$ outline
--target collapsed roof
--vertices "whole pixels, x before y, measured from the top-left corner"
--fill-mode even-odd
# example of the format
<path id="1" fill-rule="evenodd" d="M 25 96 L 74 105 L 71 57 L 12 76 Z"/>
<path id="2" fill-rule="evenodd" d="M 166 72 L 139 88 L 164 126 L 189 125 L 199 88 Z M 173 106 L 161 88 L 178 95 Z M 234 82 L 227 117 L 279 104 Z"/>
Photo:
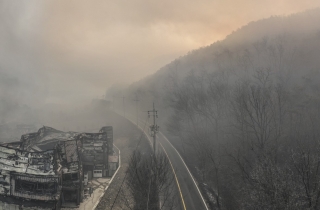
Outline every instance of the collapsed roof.
<path id="1" fill-rule="evenodd" d="M 21 144 L 21 149 L 26 150 L 39 151 L 43 150 L 54 149 L 56 144 L 61 141 L 75 140 L 88 141 L 93 141 L 97 142 L 104 141 L 108 141 L 111 145 L 113 144 L 112 139 L 113 134 L 112 133 L 112 127 L 108 126 L 102 127 L 98 133 L 87 133 L 69 132 L 65 132 L 46 126 L 44 126 L 38 130 L 38 132 L 26 134 L 22 135 L 20 140 Z M 107 136 L 104 134 L 107 133 Z M 112 149 L 112 147 L 109 148 Z"/>
<path id="2" fill-rule="evenodd" d="M 30 152 L 12 148 L 8 148 L 4 146 L 0 146 L 0 170 L 12 171 L 20 173 L 25 173 L 37 175 L 55 175 L 54 168 L 54 150 L 50 150 L 41 152 Z"/>
<path id="3" fill-rule="evenodd" d="M 41 145 L 42 144 L 50 144 L 51 142 L 55 144 L 55 143 L 59 141 L 74 140 L 77 135 L 79 135 L 79 133 L 75 132 L 66 132 L 60 131 L 50 127 L 44 126 L 38 130 L 38 132 L 26 134 L 22 135 L 21 138 L 22 146 L 21 144 L 22 149 L 26 150 L 30 150 L 32 147 Z"/>

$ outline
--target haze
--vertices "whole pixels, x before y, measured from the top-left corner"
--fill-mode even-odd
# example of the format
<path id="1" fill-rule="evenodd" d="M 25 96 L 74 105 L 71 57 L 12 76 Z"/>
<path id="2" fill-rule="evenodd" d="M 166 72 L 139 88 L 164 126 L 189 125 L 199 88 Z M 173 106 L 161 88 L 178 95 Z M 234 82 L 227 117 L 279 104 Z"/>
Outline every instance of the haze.
<path id="1" fill-rule="evenodd" d="M 33 105 L 44 103 L 67 103 L 80 100 L 101 97 L 109 86 L 115 83 L 131 83 L 153 73 L 166 64 L 189 51 L 222 39 L 228 34 L 251 21 L 269 17 L 273 15 L 285 15 L 320 6 L 319 0 L 301 1 L 284 0 L 280 1 L 255 1 L 251 0 L 231 1 L 219 1 L 207 0 L 197 1 L 183 0 L 171 1 L 167 0 L 159 1 L 133 0 L 129 1 L 102 1 L 58 0 L 44 1 L 40 0 L 26 1 L 9 1 L 0 0 L 0 52 L 1 94 L 4 99 L 10 98 L 20 104 Z"/>
<path id="2" fill-rule="evenodd" d="M 253 0 L 193 0 L 157 1 L 135 0 L 6 0 L 0 0 L 0 142 L 1 148 L 0 175 L 0 206 L 41 209 L 45 206 L 56 209 L 72 203 L 74 209 L 83 200 L 79 209 L 90 209 L 98 203 L 97 209 L 217 209 L 221 210 L 320 209 L 320 42 L 320 1 L 276 0 L 259 1 Z M 106 129 L 107 141 L 101 144 L 102 134 L 82 134 L 78 136 L 80 143 L 61 146 L 73 133 L 66 135 L 41 126 L 46 126 L 66 132 L 97 133 L 103 126 L 112 126 L 114 130 Z M 118 174 L 105 183 L 100 177 L 116 169 Z M 99 186 L 95 182 L 84 186 L 84 177 L 98 177 Z M 42 149 L 55 149 L 54 158 L 52 152 L 38 153 Z M 46 160 L 54 161 L 54 175 Z M 18 148 L 15 153 L 2 146 L 14 146 Z M 46 178 L 50 181 L 46 185 L 39 183 L 40 178 Z M 29 152 L 27 166 L 25 158 L 19 157 Z M 121 153 L 117 163 L 111 159 Z M 37 175 L 51 174 L 49 178 Z M 56 178 L 62 185 L 52 182 Z M 108 190 L 98 190 L 108 185 Z M 50 200 L 42 204 L 44 198 Z"/>

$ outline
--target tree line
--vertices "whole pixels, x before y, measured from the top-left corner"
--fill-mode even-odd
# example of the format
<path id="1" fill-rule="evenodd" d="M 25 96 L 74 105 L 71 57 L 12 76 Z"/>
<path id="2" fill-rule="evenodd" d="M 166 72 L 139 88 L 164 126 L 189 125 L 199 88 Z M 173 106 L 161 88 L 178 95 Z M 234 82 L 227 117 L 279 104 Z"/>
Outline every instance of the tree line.
<path id="1" fill-rule="evenodd" d="M 286 45 L 286 40 L 280 38 L 272 42 L 263 39 L 247 50 L 234 54 L 229 51 L 223 51 L 221 57 L 228 58 L 225 63 L 222 59 L 220 65 L 215 71 L 191 71 L 184 79 L 180 80 L 173 73 L 170 77 L 170 90 L 167 94 L 167 99 L 173 114 L 168 120 L 167 127 L 170 134 L 178 137 L 179 141 L 174 145 L 179 146 L 185 158 L 196 157 L 190 164 L 196 167 L 198 178 L 212 189 L 214 197 L 212 209 L 320 209 L 320 191 L 320 144 L 319 140 L 320 116 L 320 103 L 319 86 L 317 82 L 318 71 L 312 72 L 313 78 L 305 77 L 298 79 L 292 67 L 298 55 Z"/>
<path id="2" fill-rule="evenodd" d="M 212 45 L 193 51 L 165 66 L 152 75 L 127 87 L 113 87 L 106 93 L 110 100 L 116 96 L 126 96 L 125 104 L 119 99 L 114 100 L 115 107 L 125 108 L 130 113 L 143 120 L 154 101 L 159 112 L 159 123 L 161 131 L 165 133 L 184 158 L 213 209 L 319 209 L 320 188 L 319 175 L 319 137 L 320 91 L 319 28 L 315 23 L 320 14 L 319 9 L 286 17 L 276 17 L 251 23 Z M 133 99 L 140 99 L 137 104 Z"/>

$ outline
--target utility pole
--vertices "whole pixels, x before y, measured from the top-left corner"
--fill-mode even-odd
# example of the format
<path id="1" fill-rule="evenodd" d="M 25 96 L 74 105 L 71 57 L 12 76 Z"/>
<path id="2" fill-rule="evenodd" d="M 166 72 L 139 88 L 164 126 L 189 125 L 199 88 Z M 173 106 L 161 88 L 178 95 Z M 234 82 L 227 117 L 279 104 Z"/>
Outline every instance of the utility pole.
<path id="1" fill-rule="evenodd" d="M 137 121 L 137 127 L 138 125 L 138 104 L 139 100 L 137 96 L 135 97 L 137 98 L 133 100 L 136 102 L 136 107 Z"/>
<path id="2" fill-rule="evenodd" d="M 155 110 L 155 107 L 153 102 L 153 110 L 149 111 L 148 112 L 148 116 L 149 118 L 151 114 L 153 117 L 153 125 L 150 126 L 151 134 L 151 135 L 153 138 L 153 145 L 154 155 L 156 152 L 156 134 L 159 130 L 159 126 L 157 125 L 156 124 L 156 118 L 158 118 L 157 110 Z"/>
<path id="3" fill-rule="evenodd" d="M 151 135 L 153 138 L 153 149 L 152 166 L 151 168 L 155 167 L 157 166 L 156 155 L 156 134 L 157 134 L 159 130 L 159 126 L 156 123 L 156 118 L 158 118 L 157 110 L 155 110 L 155 106 L 153 102 L 153 109 L 150 111 L 148 111 L 148 117 L 153 116 L 153 125 L 150 126 Z M 148 195 L 147 206 L 147 210 L 148 210 L 149 206 L 149 198 L 151 192 L 153 196 L 158 196 L 157 194 L 158 180 L 157 182 L 158 173 L 156 169 L 155 171 L 151 169 L 151 179 L 150 179 Z M 154 179 L 153 183 L 154 183 L 152 188 L 151 186 L 152 178 Z"/>

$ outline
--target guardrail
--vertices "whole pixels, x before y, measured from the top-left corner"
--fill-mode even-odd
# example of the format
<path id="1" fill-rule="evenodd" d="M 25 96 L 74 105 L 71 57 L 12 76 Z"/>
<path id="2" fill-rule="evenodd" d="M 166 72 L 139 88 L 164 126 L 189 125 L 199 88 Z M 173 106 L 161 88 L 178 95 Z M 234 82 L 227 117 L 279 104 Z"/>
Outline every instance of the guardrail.
<path id="1" fill-rule="evenodd" d="M 101 200 L 101 199 L 104 195 L 108 188 L 112 182 L 114 178 L 118 172 L 121 166 L 121 158 L 120 149 L 114 145 L 114 147 L 118 149 L 119 153 L 119 162 L 118 166 L 119 165 L 117 170 L 116 170 L 114 174 L 110 180 L 108 186 L 105 187 L 104 191 L 100 196 L 98 200 L 93 207 L 92 210 L 95 210 L 97 206 Z"/>

